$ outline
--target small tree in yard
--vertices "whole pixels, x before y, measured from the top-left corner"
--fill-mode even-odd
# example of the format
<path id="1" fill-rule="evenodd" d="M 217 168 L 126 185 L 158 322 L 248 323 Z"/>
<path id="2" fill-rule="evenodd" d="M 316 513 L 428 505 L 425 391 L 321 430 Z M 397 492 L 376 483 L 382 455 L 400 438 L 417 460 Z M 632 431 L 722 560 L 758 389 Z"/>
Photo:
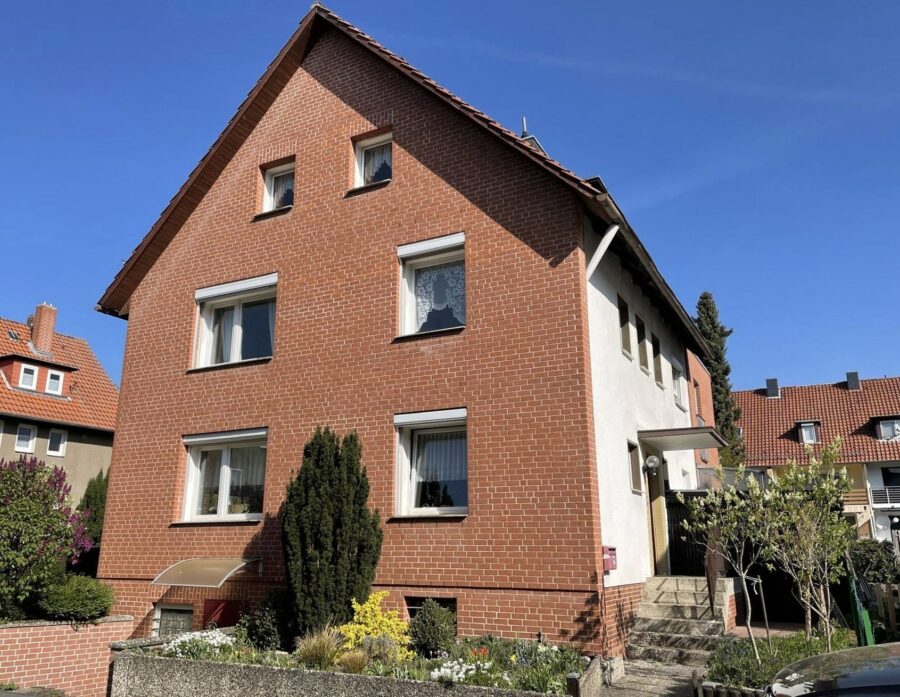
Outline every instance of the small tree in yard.
<path id="1" fill-rule="evenodd" d="M 812 637 L 812 616 L 816 616 L 823 631 L 827 652 L 832 649 L 832 632 L 831 617 L 833 606 L 830 584 L 839 581 L 846 571 L 843 561 L 852 541 L 853 530 L 842 514 L 843 495 L 851 489 L 851 483 L 845 468 L 837 468 L 842 440 L 837 438 L 816 456 L 810 447 L 806 448 L 808 464 L 802 465 L 793 460 L 777 474 L 766 490 L 766 508 L 772 523 L 767 527 L 767 554 L 770 560 L 789 575 L 795 584 L 795 594 L 804 609 L 807 639 Z"/>
<path id="2" fill-rule="evenodd" d="M 763 503 L 765 493 L 756 478 L 740 467 L 735 472 L 733 484 L 726 483 L 723 469 L 717 469 L 717 476 L 723 484 L 721 488 L 708 490 L 705 496 L 686 499 L 682 494 L 678 494 L 679 501 L 687 505 L 689 513 L 688 518 L 683 524 L 684 529 L 699 543 L 712 552 L 721 555 L 739 576 L 746 601 L 745 624 L 756 660 L 760 662 L 759 651 L 751 629 L 751 610 L 747 580 L 753 567 L 763 561 L 769 519 Z"/>
<path id="3" fill-rule="evenodd" d="M 69 497 L 70 487 L 66 482 L 65 472 L 59 467 L 51 468 L 35 458 L 23 458 L 16 461 L 0 460 L 0 616 L 14 617 L 22 615 L 22 603 L 42 593 L 59 576 L 65 559 L 75 557 L 91 548 L 92 543 L 85 530 L 85 514 L 73 512 Z"/>
<path id="4" fill-rule="evenodd" d="M 369 594 L 380 554 L 383 535 L 377 511 L 370 511 L 368 507 L 369 484 L 365 468 L 360 465 L 361 445 L 355 431 L 341 439 L 327 427 L 317 429 L 304 449 L 303 462 L 298 475 L 289 485 L 285 504 L 283 537 L 289 585 L 291 592 L 296 632 L 303 633 L 348 621 L 352 615 L 352 600 L 365 601 Z"/>
<path id="5" fill-rule="evenodd" d="M 87 533 L 95 545 L 99 545 L 101 541 L 108 485 L 108 473 L 101 471 L 89 481 L 78 507 L 78 511 L 85 511 L 87 516 L 85 523 Z"/>

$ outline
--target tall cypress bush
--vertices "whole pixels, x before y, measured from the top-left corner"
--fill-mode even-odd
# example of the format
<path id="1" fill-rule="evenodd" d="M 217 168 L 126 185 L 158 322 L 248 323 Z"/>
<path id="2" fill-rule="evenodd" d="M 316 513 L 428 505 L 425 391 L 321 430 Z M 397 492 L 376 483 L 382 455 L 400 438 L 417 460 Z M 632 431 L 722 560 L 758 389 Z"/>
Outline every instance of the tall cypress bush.
<path id="1" fill-rule="evenodd" d="M 296 632 L 301 634 L 332 624 L 342 624 L 352 617 L 351 599 L 364 601 L 369 594 L 380 554 L 383 535 L 378 512 L 368 509 L 369 484 L 365 468 L 361 464 L 361 444 L 355 431 L 341 439 L 328 427 L 317 429 L 304 449 L 302 466 L 297 476 L 288 486 L 284 512 L 283 542 Z"/>
<path id="2" fill-rule="evenodd" d="M 95 546 L 99 546 L 101 540 L 108 486 L 108 473 L 102 470 L 89 481 L 77 509 L 78 511 L 87 511 L 86 530 Z"/>

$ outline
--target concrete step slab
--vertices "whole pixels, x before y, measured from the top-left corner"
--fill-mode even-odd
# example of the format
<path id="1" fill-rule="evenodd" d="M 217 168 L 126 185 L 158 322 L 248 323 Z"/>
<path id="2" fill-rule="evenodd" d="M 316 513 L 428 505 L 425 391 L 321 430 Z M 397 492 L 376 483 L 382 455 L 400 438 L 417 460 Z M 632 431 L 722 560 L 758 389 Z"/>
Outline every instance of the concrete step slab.
<path id="1" fill-rule="evenodd" d="M 660 647 L 686 649 L 693 649 L 705 651 L 712 651 L 717 643 L 723 636 L 711 636 L 692 634 L 681 634 L 638 631 L 632 630 L 628 639 L 629 643 L 638 646 Z"/>
<path id="2" fill-rule="evenodd" d="M 657 619 L 693 619 L 708 620 L 721 619 L 722 615 L 721 608 L 717 608 L 714 613 L 708 605 L 689 605 L 641 602 L 637 607 L 636 616 Z"/>
<path id="3" fill-rule="evenodd" d="M 714 636 L 724 636 L 725 632 L 722 623 L 716 620 L 676 619 L 662 618 L 636 617 L 632 629 L 634 631 L 667 633 L 689 635 Z"/>
<path id="4" fill-rule="evenodd" d="M 685 666 L 696 666 L 701 667 L 705 666 L 710 653 L 704 650 L 643 646 L 627 643 L 626 648 L 626 654 L 629 659 L 649 660 L 664 663 L 675 663 Z"/>

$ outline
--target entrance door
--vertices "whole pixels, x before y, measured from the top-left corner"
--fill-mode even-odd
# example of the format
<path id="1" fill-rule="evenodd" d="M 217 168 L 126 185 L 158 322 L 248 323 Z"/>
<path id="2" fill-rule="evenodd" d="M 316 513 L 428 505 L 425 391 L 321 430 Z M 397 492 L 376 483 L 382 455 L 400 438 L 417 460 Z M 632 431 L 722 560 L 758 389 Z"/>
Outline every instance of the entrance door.
<path id="1" fill-rule="evenodd" d="M 653 570 L 655 575 L 669 575 L 670 569 L 668 546 L 667 521 L 665 491 L 665 463 L 661 456 L 657 455 L 662 463 L 653 471 L 647 471 L 645 475 L 648 495 L 648 512 L 650 527 L 653 563 Z M 645 453 L 645 460 L 650 453 Z"/>

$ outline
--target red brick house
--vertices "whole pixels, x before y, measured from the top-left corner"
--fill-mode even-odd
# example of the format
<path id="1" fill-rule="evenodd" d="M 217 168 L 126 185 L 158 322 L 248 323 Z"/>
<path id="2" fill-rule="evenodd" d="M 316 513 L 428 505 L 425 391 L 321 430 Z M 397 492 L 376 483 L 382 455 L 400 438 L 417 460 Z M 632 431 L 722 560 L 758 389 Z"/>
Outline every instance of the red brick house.
<path id="1" fill-rule="evenodd" d="M 78 503 L 89 480 L 109 467 L 111 456 L 118 398 L 118 392 L 85 340 L 55 332 L 57 308 L 42 302 L 25 323 L 0 317 L 0 459 L 11 460 L 32 456 L 66 470 L 73 502 Z"/>
<path id="2" fill-rule="evenodd" d="M 316 424 L 360 433 L 371 485 L 371 502 L 382 514 L 385 537 L 376 583 L 398 608 L 413 607 L 423 596 L 455 600 L 460 632 L 570 640 L 592 651 L 621 653 L 628 620 L 649 575 L 668 572 L 665 491 L 694 488 L 700 451 L 716 448 L 703 339 L 599 179 L 584 180 L 458 98 L 322 6 L 314 6 L 101 298 L 100 310 L 128 320 L 122 391 L 99 576 L 116 588 L 118 611 L 138 617 L 137 635 L 203 623 L 215 613 L 232 614 L 236 602 L 255 602 L 284 581 L 278 510 Z M 615 568 L 604 569 L 603 546 L 618 548 Z"/>
<path id="3" fill-rule="evenodd" d="M 747 465 L 764 471 L 782 466 L 790 459 L 805 462 L 805 448 L 809 445 L 815 452 L 838 436 L 842 439 L 841 464 L 846 466 L 854 487 L 845 497 L 844 513 L 855 523 L 859 536 L 890 540 L 900 535 L 900 377 L 860 379 L 857 372 L 848 372 L 844 381 L 804 386 L 779 386 L 777 379 L 768 379 L 765 388 L 735 392 L 736 401 L 742 412 L 739 425 L 743 430 Z"/>

